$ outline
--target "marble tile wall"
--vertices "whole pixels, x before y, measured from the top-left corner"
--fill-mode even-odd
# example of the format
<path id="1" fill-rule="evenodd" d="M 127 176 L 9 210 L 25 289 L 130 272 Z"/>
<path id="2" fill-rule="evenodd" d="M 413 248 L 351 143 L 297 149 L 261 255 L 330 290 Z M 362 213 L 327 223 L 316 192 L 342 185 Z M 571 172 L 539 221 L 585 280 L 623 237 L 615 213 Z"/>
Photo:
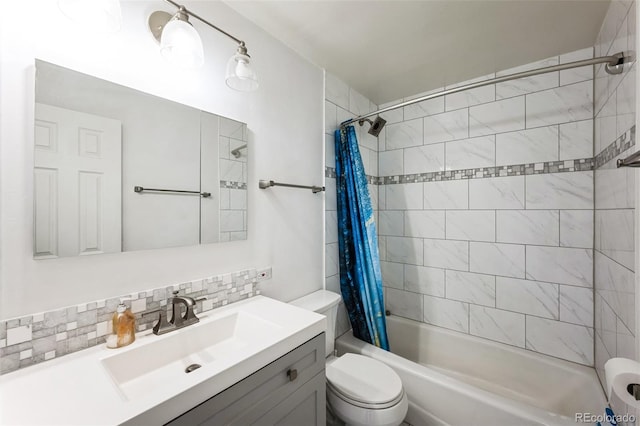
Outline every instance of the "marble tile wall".
<path id="1" fill-rule="evenodd" d="M 595 367 L 601 382 L 605 383 L 604 364 L 609 358 L 616 357 L 636 358 L 635 299 L 635 262 L 636 254 L 634 249 L 635 185 L 634 170 L 629 168 L 616 169 L 615 163 L 618 158 L 624 158 L 636 151 L 635 140 L 636 64 L 624 70 L 621 76 L 608 76 L 602 66 L 596 66 L 594 103 L 595 131 L 595 239 L 594 243 L 595 353 Z M 628 50 L 635 50 L 636 24 L 636 1 L 623 1 L 613 0 L 610 5 L 595 46 L 595 55 L 607 55 Z M 578 307 L 567 307 L 564 314 L 569 317 L 581 316 Z"/>
<path id="2" fill-rule="evenodd" d="M 208 299 L 197 302 L 196 312 L 203 312 L 257 295 L 259 291 L 257 287 L 258 279 L 256 269 L 250 269 L 147 290 L 62 308 L 56 310 L 0 321 L 0 375 L 101 344 L 105 343 L 107 335 L 112 332 L 112 317 L 121 299 L 127 298 L 126 304 L 136 316 L 137 332 L 151 328 L 158 318 L 157 314 L 153 315 L 142 315 L 151 311 L 161 309 L 168 310 L 167 300 L 177 290 L 181 294 L 196 298 L 204 296 Z"/>
<path id="3" fill-rule="evenodd" d="M 342 122 L 354 117 L 376 110 L 377 106 L 365 97 L 330 73 L 326 71 L 325 76 L 325 183 L 326 190 L 325 219 L 325 288 L 340 295 L 339 260 L 335 172 L 335 157 L 334 132 Z M 377 198 L 378 190 L 375 184 L 378 174 L 378 138 L 368 134 L 369 124 L 362 126 L 355 125 L 359 148 L 365 170 L 370 182 L 369 189 L 371 195 L 373 208 L 377 218 L 378 205 Z M 344 304 L 340 303 L 338 313 L 336 337 L 351 329 Z"/>
<path id="4" fill-rule="evenodd" d="M 388 122 L 379 139 L 379 212 L 378 225 L 387 308 L 394 314 L 587 365 L 594 365 L 593 292 L 594 161 L 593 144 L 593 67 L 586 67 L 497 84 L 435 99 L 382 115 Z M 501 72 L 497 76 L 592 57 L 592 47 Z M 492 74 L 476 80 L 482 80 L 496 76 Z"/>

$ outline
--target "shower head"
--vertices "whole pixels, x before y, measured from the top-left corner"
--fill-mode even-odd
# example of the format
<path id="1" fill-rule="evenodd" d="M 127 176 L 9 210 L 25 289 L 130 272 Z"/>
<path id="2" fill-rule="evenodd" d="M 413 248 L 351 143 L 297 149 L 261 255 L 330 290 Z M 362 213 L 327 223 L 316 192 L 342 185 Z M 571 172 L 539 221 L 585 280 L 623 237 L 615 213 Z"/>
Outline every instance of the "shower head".
<path id="1" fill-rule="evenodd" d="M 371 121 L 370 119 L 364 118 L 365 119 L 361 119 L 357 122 L 362 126 L 363 126 L 365 121 L 370 123 L 370 128 L 368 132 L 370 134 L 377 137 L 385 125 L 386 124 L 386 120 L 378 116 L 375 120 Z"/>
<path id="2" fill-rule="evenodd" d="M 245 148 L 247 148 L 247 144 L 246 144 L 239 146 L 230 152 L 236 158 L 240 158 L 242 154 L 240 151 L 241 150 Z"/>

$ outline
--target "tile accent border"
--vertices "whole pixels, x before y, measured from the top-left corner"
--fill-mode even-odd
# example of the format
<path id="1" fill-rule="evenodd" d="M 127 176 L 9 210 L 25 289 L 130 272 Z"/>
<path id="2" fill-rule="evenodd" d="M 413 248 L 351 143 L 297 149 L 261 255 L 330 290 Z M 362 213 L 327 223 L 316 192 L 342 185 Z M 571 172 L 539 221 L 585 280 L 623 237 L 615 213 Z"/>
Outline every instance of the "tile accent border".
<path id="1" fill-rule="evenodd" d="M 383 176 L 367 176 L 368 183 L 374 185 L 384 185 L 441 181 L 489 178 L 539 174 L 546 174 L 585 171 L 591 171 L 601 167 L 635 145 L 636 141 L 636 126 L 634 125 L 595 157 L 579 159 L 510 165 L 479 168 L 442 171 L 403 175 Z M 336 169 L 331 167 L 325 167 L 325 178 L 336 178 Z"/>
<path id="2" fill-rule="evenodd" d="M 247 188 L 247 183 L 241 182 L 229 181 L 221 180 L 220 183 L 220 188 L 235 189 L 242 189 L 246 190 Z"/>
<path id="3" fill-rule="evenodd" d="M 621 135 L 595 157 L 595 169 L 599 168 L 629 149 L 635 145 L 636 141 L 636 126 L 634 125 L 627 131 Z"/>
<path id="4" fill-rule="evenodd" d="M 380 177 L 370 175 L 366 175 L 367 180 L 368 184 L 373 185 L 380 185 Z M 336 178 L 336 169 L 332 167 L 325 167 L 325 177 L 328 178 Z"/>
<path id="5" fill-rule="evenodd" d="M 502 177 L 526 175 L 541 174 L 545 174 L 593 170 L 593 158 L 524 164 L 468 169 L 455 170 L 404 175 L 388 176 L 380 178 L 382 185 L 426 182 L 458 180 Z"/>
<path id="6" fill-rule="evenodd" d="M 119 296 L 7 320 L 0 321 L 0 375 L 4 374 L 35 364 L 76 352 L 80 350 L 105 343 L 107 335 L 111 333 L 111 319 L 121 298 L 130 297 L 131 301 L 126 302 L 136 316 L 137 332 L 151 328 L 157 319 L 157 315 L 147 315 L 143 317 L 141 313 L 159 309 L 168 309 L 167 300 L 175 290 L 192 297 L 207 296 L 207 300 L 197 302 L 197 312 L 205 312 L 235 302 L 258 295 L 256 269 L 249 269 L 177 284 Z"/>
<path id="7" fill-rule="evenodd" d="M 367 176 L 368 184 L 377 185 L 385 185 L 442 181 L 476 179 L 541 174 L 545 174 L 594 170 L 594 158 L 584 158 L 582 159 L 545 162 L 466 169 L 431 172 L 415 174 L 399 175 L 377 177 Z M 335 169 L 326 166 L 325 177 L 330 178 L 336 178 Z"/>

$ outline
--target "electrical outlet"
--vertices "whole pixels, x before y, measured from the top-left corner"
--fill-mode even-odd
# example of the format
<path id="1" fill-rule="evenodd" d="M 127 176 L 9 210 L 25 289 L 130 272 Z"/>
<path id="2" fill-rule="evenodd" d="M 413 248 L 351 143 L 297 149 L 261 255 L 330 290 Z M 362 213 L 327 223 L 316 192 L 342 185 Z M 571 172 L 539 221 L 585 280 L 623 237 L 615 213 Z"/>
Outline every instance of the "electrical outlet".
<path id="1" fill-rule="evenodd" d="M 269 268 L 267 268 L 261 269 L 257 271 L 257 279 L 258 281 L 262 281 L 267 280 L 272 278 L 272 270 L 270 266 Z"/>

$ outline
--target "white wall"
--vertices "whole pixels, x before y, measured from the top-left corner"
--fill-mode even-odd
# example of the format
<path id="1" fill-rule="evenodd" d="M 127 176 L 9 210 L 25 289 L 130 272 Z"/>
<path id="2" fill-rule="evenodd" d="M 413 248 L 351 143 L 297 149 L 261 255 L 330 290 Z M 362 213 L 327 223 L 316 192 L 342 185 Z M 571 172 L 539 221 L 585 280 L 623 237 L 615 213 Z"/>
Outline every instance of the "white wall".
<path id="1" fill-rule="evenodd" d="M 245 40 L 254 59 L 261 84 L 259 91 L 249 94 L 233 92 L 224 85 L 225 64 L 235 47 L 234 43 L 199 23 L 193 23 L 202 37 L 205 48 L 206 65 L 198 71 L 174 70 L 163 61 L 146 27 L 146 17 L 156 9 L 173 10 L 161 1 L 122 2 L 124 24 L 122 31 L 114 35 L 96 35 L 71 25 L 59 12 L 55 1 L 24 0 L 5 5 L 0 20 L 0 281 L 1 288 L 0 318 L 6 318 L 119 294 L 236 270 L 252 266 L 273 266 L 273 279 L 262 293 L 283 300 L 289 300 L 322 287 L 322 224 L 323 194 L 281 188 L 257 190 L 258 178 L 305 184 L 316 184 L 322 181 L 322 112 L 323 86 L 321 70 L 307 62 L 223 4 L 216 2 L 187 2 L 196 12 Z M 248 123 L 250 133 L 249 186 L 249 237 L 247 241 L 211 245 L 42 261 L 32 259 L 33 71 L 35 57 L 159 96 Z"/>

